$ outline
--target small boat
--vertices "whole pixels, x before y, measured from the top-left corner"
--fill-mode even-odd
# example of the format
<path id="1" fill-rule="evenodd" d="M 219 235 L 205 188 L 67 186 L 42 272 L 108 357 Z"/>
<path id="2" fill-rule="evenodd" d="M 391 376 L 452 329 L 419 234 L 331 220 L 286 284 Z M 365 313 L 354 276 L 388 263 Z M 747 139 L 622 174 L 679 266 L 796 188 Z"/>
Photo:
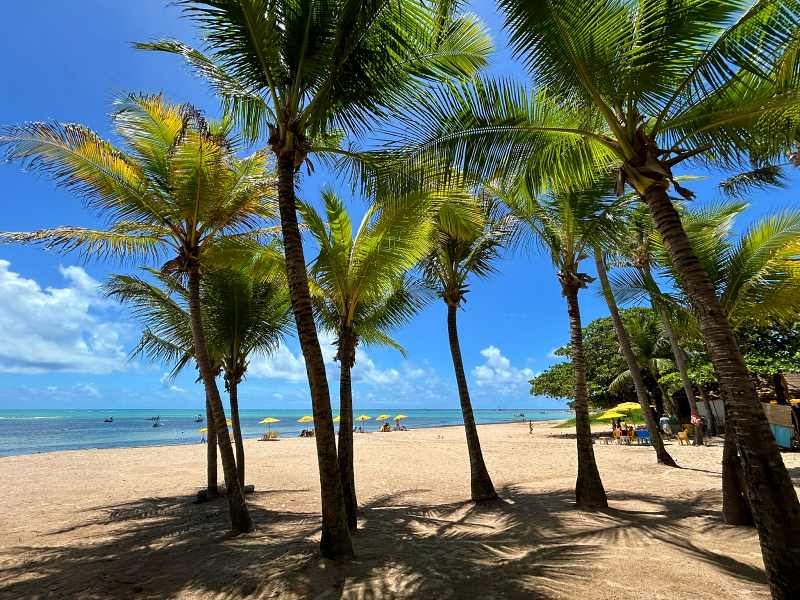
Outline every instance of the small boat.
<path id="1" fill-rule="evenodd" d="M 158 416 L 152 419 L 153 421 L 152 427 L 160 427 L 161 425 L 160 420 L 160 416 Z"/>
<path id="2" fill-rule="evenodd" d="M 106 423 L 113 423 L 113 417 L 108 417 L 103 421 Z"/>

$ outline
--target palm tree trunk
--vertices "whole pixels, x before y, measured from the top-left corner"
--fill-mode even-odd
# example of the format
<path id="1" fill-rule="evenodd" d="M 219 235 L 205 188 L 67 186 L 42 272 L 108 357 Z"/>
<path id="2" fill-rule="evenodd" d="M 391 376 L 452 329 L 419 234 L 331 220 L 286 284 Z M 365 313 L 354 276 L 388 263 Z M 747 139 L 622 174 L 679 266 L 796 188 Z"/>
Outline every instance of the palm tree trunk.
<path id="1" fill-rule="evenodd" d="M 571 348 L 575 382 L 576 439 L 578 459 L 578 472 L 576 484 L 576 503 L 578 507 L 592 510 L 607 507 L 607 499 L 594 456 L 588 408 L 588 398 L 586 378 L 586 366 L 582 340 L 582 329 L 577 286 L 565 284 L 562 289 L 567 302 L 570 326 Z"/>
<path id="2" fill-rule="evenodd" d="M 471 500 L 477 502 L 497 499 L 497 495 L 484 461 L 471 404 L 468 387 L 464 371 L 457 329 L 457 304 L 448 302 L 448 330 L 450 349 L 454 367 L 460 402 L 464 423 L 470 464 L 471 484 Z"/>
<path id="3" fill-rule="evenodd" d="M 213 414 L 208 396 L 206 396 L 207 460 L 207 496 L 212 497 L 218 495 L 217 470 L 217 440 L 216 431 L 213 422 Z"/>
<path id="4" fill-rule="evenodd" d="M 243 491 L 239 483 L 234 456 L 231 447 L 223 405 L 211 366 L 202 322 L 200 300 L 200 275 L 198 266 L 194 265 L 189 267 L 189 296 L 188 301 L 196 362 L 205 388 L 206 396 L 209 400 L 214 423 L 209 423 L 208 429 L 215 428 L 217 436 L 227 494 L 232 531 L 236 534 L 253 531 L 254 526 L 245 502 Z"/>
<path id="5" fill-rule="evenodd" d="M 763 558 L 773 598 L 791 598 L 800 590 L 800 504 L 757 396 L 730 326 L 721 308 L 713 286 L 694 252 L 677 213 L 666 193 L 665 185 L 655 184 L 650 187 L 644 197 L 671 258 L 691 300 L 722 388 L 729 416 L 728 426 L 733 428 L 742 463 L 748 498 L 759 535 Z"/>
<path id="6" fill-rule="evenodd" d="M 234 376 L 229 382 L 229 397 L 231 408 L 231 416 L 234 440 L 235 448 L 237 473 L 240 485 L 243 489 L 245 485 L 245 460 L 238 404 L 238 387 L 237 378 Z"/>
<path id="7" fill-rule="evenodd" d="M 730 525 L 753 526 L 753 516 L 745 492 L 741 463 L 738 453 L 733 427 L 728 425 L 725 431 L 722 465 L 722 474 L 723 520 Z"/>
<path id="8" fill-rule="evenodd" d="M 357 511 L 358 507 L 354 477 L 353 422 L 352 389 L 351 372 L 355 354 L 354 339 L 352 330 L 343 330 L 339 336 L 339 358 L 341 370 L 340 375 L 340 424 L 338 440 L 338 458 L 343 490 L 344 500 L 347 516 L 347 525 L 351 531 L 355 531 L 357 527 Z"/>
<path id="9" fill-rule="evenodd" d="M 657 457 L 657 461 L 668 466 L 677 467 L 676 463 L 666 450 L 652 411 L 649 404 L 649 398 L 641 372 L 641 368 L 632 349 L 629 337 L 621 317 L 609 282 L 604 259 L 598 247 L 594 252 L 596 267 L 605 299 L 610 312 L 621 351 L 632 377 L 636 393 Z"/>
<path id="10" fill-rule="evenodd" d="M 327 558 L 345 558 L 353 555 L 353 550 L 346 519 L 346 513 L 337 456 L 336 444 L 325 367 L 314 320 L 301 237 L 297 219 L 294 180 L 294 162 L 292 153 L 282 153 L 277 156 L 279 206 L 290 299 L 308 375 L 315 429 L 315 437 L 321 488 L 322 520 L 321 555 Z"/>

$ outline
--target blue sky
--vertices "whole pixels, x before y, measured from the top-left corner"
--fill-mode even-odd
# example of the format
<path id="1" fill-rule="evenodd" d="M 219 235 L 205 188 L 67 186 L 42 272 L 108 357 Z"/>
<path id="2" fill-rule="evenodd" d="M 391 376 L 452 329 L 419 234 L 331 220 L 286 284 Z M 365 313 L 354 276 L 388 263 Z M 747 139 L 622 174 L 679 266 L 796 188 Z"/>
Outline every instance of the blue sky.
<path id="1" fill-rule="evenodd" d="M 99 295 L 97 287 L 109 274 L 130 269 L 117 263 L 83 262 L 75 255 L 59 255 L 28 247 L 0 246 L 0 408 L 100 408 L 203 407 L 202 390 L 188 373 L 169 383 L 162 366 L 125 360 L 140 331 L 123 309 Z M 166 0 L 60 2 L 51 0 L 5 5 L 0 30 L 0 55 L 4 56 L 3 84 L 0 88 L 0 124 L 45 120 L 81 122 L 108 137 L 108 116 L 113 98 L 128 91 L 161 92 L 176 102 L 190 101 L 211 114 L 218 114 L 216 99 L 176 59 L 132 50 L 130 42 L 168 37 L 197 42 L 191 26 Z M 505 257 L 496 276 L 474 282 L 460 320 L 462 350 L 476 407 L 561 407 L 561 401 L 529 396 L 527 379 L 553 363 L 552 350 L 568 341 L 567 313 L 548 258 L 532 252 Z M 405 360 L 395 352 L 372 347 L 360 352 L 354 373 L 356 407 L 454 408 L 458 406 L 447 340 L 444 303 L 433 303 L 395 336 L 409 351 Z M 73 194 L 56 188 L 49 179 L 23 172 L 17 164 L 0 166 L 0 194 L 3 204 L 0 230 L 13 231 L 65 225 L 102 225 Z M 306 408 L 309 404 L 303 363 L 296 341 L 290 340 L 273 357 L 254 359 L 239 398 L 243 407 Z M 489 71 L 496 75 L 525 77 L 524 71 L 511 57 L 498 13 L 491 2 L 473 2 L 473 8 L 489 26 L 498 49 Z M 353 198 L 332 173 L 320 169 L 302 181 L 301 196 L 313 201 L 323 185 L 333 185 L 349 200 L 354 213 L 363 211 L 363 199 Z M 755 196 L 748 217 L 796 203 L 796 193 L 783 190 Z M 584 322 L 608 313 L 594 286 L 581 296 Z M 338 375 L 329 338 L 322 338 L 334 400 Z M 692 185 L 702 201 L 716 200 L 715 177 Z"/>

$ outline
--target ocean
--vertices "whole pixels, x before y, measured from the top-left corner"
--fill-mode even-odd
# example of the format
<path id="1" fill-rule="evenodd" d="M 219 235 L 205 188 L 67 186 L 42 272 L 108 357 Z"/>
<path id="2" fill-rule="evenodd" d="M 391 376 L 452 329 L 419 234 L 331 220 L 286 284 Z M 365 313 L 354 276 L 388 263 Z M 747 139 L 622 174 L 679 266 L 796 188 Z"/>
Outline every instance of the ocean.
<path id="1" fill-rule="evenodd" d="M 109 409 L 105 410 L 0 410 L 0 456 L 6 456 L 65 450 L 132 447 L 199 443 L 202 435 L 198 430 L 206 425 L 204 411 L 167 409 L 157 410 L 146 409 L 126 410 Z M 292 436 L 310 425 L 297 424 L 297 420 L 306 413 L 293 410 L 245 409 L 240 411 L 243 436 L 248 439 L 260 436 L 267 428 L 258 422 L 269 415 L 281 421 L 270 427 L 284 436 Z M 408 416 L 402 423 L 409 428 L 461 425 L 462 421 L 461 410 L 383 410 L 369 409 L 365 413 L 373 419 L 364 423 L 364 431 L 374 431 L 380 426 L 373 418 L 382 414 L 394 415 L 401 413 Z M 498 423 L 527 420 L 568 419 L 573 412 L 566 410 L 516 409 L 487 410 L 478 409 L 474 412 L 477 423 Z M 159 427 L 153 427 L 154 417 L 158 417 Z M 113 418 L 113 422 L 103 422 L 107 418 Z M 356 410 L 356 417 L 365 412 Z"/>

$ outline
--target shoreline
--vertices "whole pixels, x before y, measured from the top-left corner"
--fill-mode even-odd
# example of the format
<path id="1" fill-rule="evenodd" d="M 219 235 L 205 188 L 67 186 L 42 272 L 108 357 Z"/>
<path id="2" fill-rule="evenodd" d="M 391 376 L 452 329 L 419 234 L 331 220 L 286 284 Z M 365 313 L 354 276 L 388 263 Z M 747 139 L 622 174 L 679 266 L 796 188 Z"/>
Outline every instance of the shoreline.
<path id="1" fill-rule="evenodd" d="M 47 455 L 54 454 L 93 451 L 120 450 L 150 448 L 170 448 L 187 446 L 204 445 L 197 440 L 193 441 L 178 440 L 173 442 L 146 443 L 111 446 L 90 446 L 79 448 L 44 450 L 28 452 L 18 452 L 10 454 L 0 454 L 0 461 L 14 457 Z M 446 429 L 463 427 L 463 423 L 424 425 L 408 429 L 407 431 Z M 514 421 L 496 421 L 477 424 L 478 428 L 490 426 L 518 424 L 527 424 L 529 419 Z M 563 423 L 564 419 L 530 419 L 536 424 Z M 258 440 L 260 434 L 243 434 L 243 441 L 249 441 Z M 389 432 L 366 431 L 357 435 L 376 433 L 402 433 L 393 431 Z M 292 435 L 279 438 L 283 441 L 296 438 L 300 439 L 298 435 Z"/>

